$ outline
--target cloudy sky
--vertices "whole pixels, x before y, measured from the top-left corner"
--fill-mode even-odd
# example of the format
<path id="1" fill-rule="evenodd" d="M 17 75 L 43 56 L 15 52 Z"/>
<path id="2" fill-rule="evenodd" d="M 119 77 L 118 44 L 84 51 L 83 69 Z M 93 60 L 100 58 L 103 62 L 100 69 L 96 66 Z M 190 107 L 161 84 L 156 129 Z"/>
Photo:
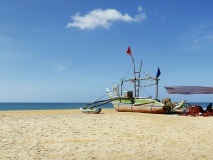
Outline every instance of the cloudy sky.
<path id="1" fill-rule="evenodd" d="M 196 101 L 206 102 L 213 101 L 213 95 L 168 95 L 164 86 L 188 85 L 197 86 L 206 86 L 213 87 L 213 66 L 212 62 L 213 54 L 213 12 L 212 8 L 213 4 L 213 0 L 193 0 L 195 1 L 163 0 L 159 1 L 153 0 L 133 0 L 135 1 L 111 0 L 35 0 L 0 0 L 0 72 L 1 78 L 0 83 L 0 92 L 1 102 L 91 102 L 105 96 L 105 88 L 111 89 L 113 83 L 120 83 L 121 78 L 131 77 L 131 57 L 126 52 L 128 46 L 131 46 L 132 54 L 138 66 L 142 59 L 143 66 L 142 69 L 142 76 L 148 75 L 155 76 L 158 66 L 161 71 L 159 86 L 159 99 L 169 97 L 174 101 L 185 99 L 191 102 Z M 151 87 L 142 89 L 141 96 L 155 96 L 155 87 Z M 132 84 L 126 84 L 125 88 L 129 89 Z"/>

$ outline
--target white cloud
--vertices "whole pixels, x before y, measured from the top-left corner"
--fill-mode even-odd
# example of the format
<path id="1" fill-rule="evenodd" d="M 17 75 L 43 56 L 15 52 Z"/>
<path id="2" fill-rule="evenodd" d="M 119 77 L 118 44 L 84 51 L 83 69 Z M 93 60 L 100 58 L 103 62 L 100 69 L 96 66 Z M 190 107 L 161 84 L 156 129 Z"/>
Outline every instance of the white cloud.
<path id="1" fill-rule="evenodd" d="M 137 15 L 136 15 L 134 19 L 134 20 L 139 22 L 146 19 L 147 17 L 145 13 L 141 13 Z"/>
<path id="2" fill-rule="evenodd" d="M 142 6 L 138 6 L 138 10 L 140 13 L 143 9 L 142 8 Z"/>
<path id="3" fill-rule="evenodd" d="M 130 16 L 127 14 L 123 14 L 118 11 L 114 9 L 108 9 L 104 10 L 98 9 L 96 9 L 83 16 L 80 15 L 80 13 L 78 13 L 73 16 L 71 16 L 71 19 L 75 22 L 68 23 L 66 27 L 68 28 L 72 27 L 76 27 L 82 29 L 87 29 L 92 30 L 98 27 L 109 28 L 112 24 L 113 21 L 117 21 L 132 22 L 139 22 L 144 20 L 147 18 L 145 12 L 143 12 L 135 16 L 134 18 Z"/>

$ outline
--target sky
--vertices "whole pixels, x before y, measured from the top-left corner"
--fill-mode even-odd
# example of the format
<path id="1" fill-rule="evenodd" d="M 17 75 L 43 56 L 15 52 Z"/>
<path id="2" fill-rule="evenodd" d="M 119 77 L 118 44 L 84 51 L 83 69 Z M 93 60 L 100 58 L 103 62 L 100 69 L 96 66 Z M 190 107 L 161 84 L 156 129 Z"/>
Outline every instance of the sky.
<path id="1" fill-rule="evenodd" d="M 87 0 L 0 0 L 0 102 L 92 102 L 101 98 L 106 99 L 105 87 L 111 89 L 113 83 L 119 84 L 122 79 L 133 76 L 131 65 L 132 59 L 126 52 L 129 45 L 137 67 L 142 59 L 142 68 L 141 77 L 144 77 L 146 73 L 151 76 L 155 76 L 159 66 L 161 72 L 159 84 L 159 99 L 169 97 L 174 101 L 180 101 L 185 99 L 189 102 L 213 102 L 213 95 L 171 95 L 166 92 L 164 86 L 204 86 L 213 87 L 213 12 L 212 8 L 213 4 L 213 0 L 195 0 L 191 1 L 167 0 Z M 155 96 L 155 86 L 142 88 L 141 96 Z M 128 91 L 132 84 L 130 83 L 125 86 Z M 151 82 L 145 82 L 142 84 L 148 84 Z"/>

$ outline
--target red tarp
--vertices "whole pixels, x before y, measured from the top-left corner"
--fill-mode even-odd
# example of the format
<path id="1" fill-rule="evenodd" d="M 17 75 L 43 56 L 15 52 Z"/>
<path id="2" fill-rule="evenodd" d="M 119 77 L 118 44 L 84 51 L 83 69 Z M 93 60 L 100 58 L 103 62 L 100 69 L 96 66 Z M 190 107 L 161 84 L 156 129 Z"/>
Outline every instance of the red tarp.
<path id="1" fill-rule="evenodd" d="M 166 89 L 166 91 L 170 94 L 213 94 L 213 87 L 196 86 L 168 86 L 164 88 Z"/>

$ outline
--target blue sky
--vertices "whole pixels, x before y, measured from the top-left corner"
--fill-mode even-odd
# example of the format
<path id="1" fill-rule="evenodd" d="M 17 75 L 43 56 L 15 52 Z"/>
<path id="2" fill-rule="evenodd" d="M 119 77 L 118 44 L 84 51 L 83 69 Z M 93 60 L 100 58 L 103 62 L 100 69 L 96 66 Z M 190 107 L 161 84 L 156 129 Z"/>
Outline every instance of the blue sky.
<path id="1" fill-rule="evenodd" d="M 195 0 L 191 1 L 169 0 L 136 0 L 132 1 L 122 0 L 89 0 L 87 1 L 81 0 L 0 0 L 0 73 L 1 77 L 0 82 L 0 101 L 5 102 L 84 102 L 93 101 L 105 95 L 105 87 L 112 89 L 112 83 L 119 83 L 121 78 L 124 78 L 131 65 L 131 58 L 126 52 L 128 46 L 131 46 L 132 53 L 137 65 L 141 59 L 143 63 L 142 72 L 143 77 L 147 71 L 150 76 L 155 76 L 158 66 L 161 71 L 159 86 L 159 99 L 169 97 L 174 101 L 179 101 L 183 99 L 190 101 L 201 101 L 208 102 L 213 100 L 213 95 L 169 95 L 163 87 L 166 86 L 186 85 L 213 86 L 212 58 L 213 48 L 213 12 L 212 8 L 213 4 L 213 0 Z M 146 92 L 142 92 L 141 96 L 155 95 L 155 87 L 145 88 Z M 125 86 L 130 87 L 131 83 Z"/>

